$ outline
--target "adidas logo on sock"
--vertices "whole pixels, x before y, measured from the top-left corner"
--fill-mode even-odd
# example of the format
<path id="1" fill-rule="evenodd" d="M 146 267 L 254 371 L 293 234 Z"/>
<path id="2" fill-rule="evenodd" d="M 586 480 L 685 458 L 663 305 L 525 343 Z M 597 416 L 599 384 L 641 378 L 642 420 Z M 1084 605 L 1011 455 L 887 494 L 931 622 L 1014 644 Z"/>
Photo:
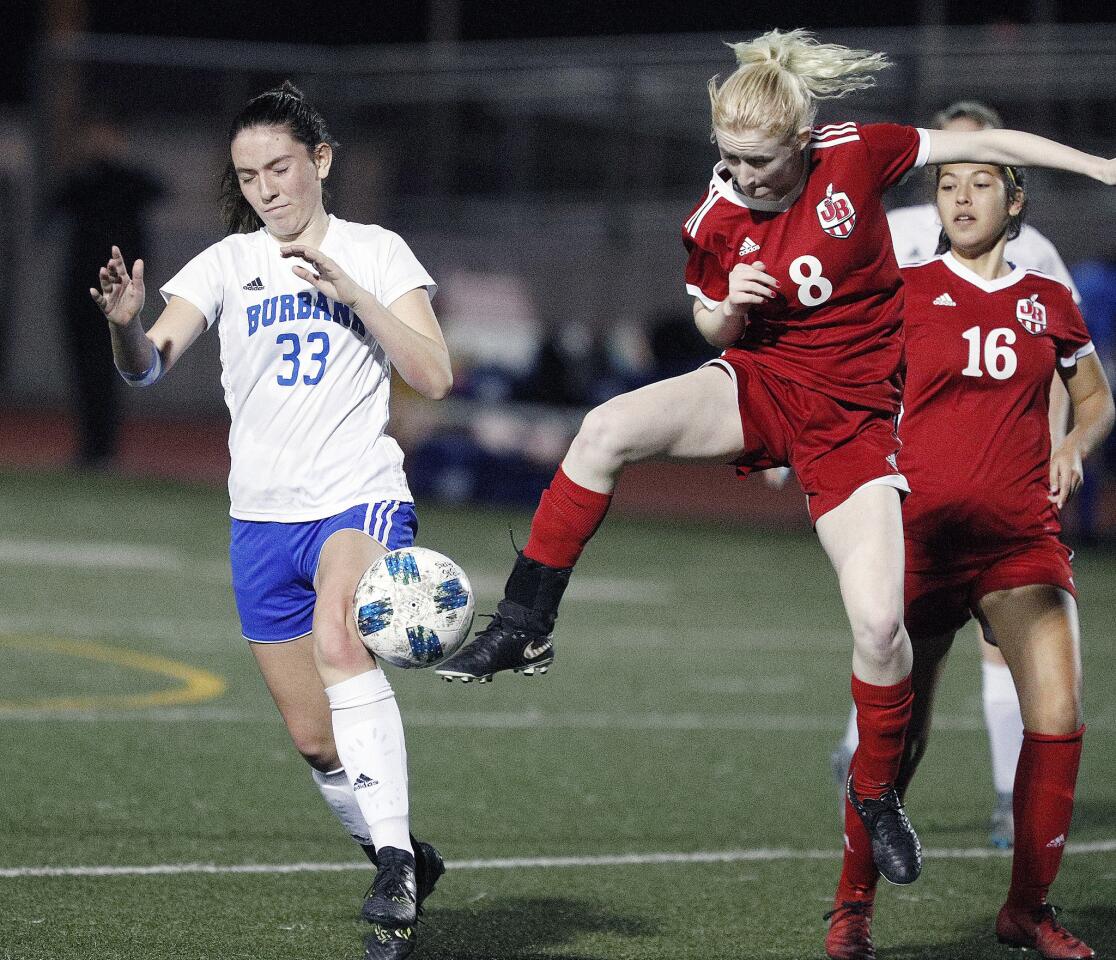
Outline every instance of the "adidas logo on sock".
<path id="1" fill-rule="evenodd" d="M 1059 848 L 1064 846 L 1066 842 L 1065 834 L 1060 834 L 1045 845 L 1048 848 Z"/>
<path id="2" fill-rule="evenodd" d="M 760 245 L 754 241 L 749 237 L 746 236 L 738 252 L 738 256 L 745 256 L 756 252 L 760 249 Z"/>
<path id="3" fill-rule="evenodd" d="M 242 289 L 250 291 L 260 291 L 264 289 L 264 285 L 260 277 L 258 277 L 243 285 Z"/>
<path id="4" fill-rule="evenodd" d="M 378 781 L 364 773 L 362 773 L 355 779 L 353 787 L 355 791 L 357 790 L 378 785 L 379 781 Z"/>
<path id="5" fill-rule="evenodd" d="M 945 292 L 933 300 L 933 305 L 944 306 L 948 306 L 953 307 L 957 305 L 948 292 Z"/>

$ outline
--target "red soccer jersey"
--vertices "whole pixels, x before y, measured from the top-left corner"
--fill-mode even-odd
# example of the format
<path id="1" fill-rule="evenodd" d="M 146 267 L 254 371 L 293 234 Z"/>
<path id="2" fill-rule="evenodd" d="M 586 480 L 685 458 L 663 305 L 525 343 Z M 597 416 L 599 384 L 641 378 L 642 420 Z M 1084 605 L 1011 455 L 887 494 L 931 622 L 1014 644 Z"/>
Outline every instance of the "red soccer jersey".
<path id="1" fill-rule="evenodd" d="M 924 165 L 929 143 L 924 131 L 900 125 L 843 123 L 814 128 L 803 179 L 787 198 L 778 202 L 749 199 L 736 190 L 724 163 L 716 164 L 708 191 L 683 225 L 683 239 L 689 253 L 685 274 L 688 292 L 712 309 L 728 295 L 728 274 L 736 264 L 761 261 L 780 284 L 775 299 L 752 308 L 743 338 L 727 352 L 741 349 L 779 376 L 859 406 L 896 412 L 900 401 L 902 345 L 902 289 L 881 194 L 914 167 Z"/>
<path id="2" fill-rule="evenodd" d="M 912 489 L 903 509 L 906 536 L 955 554 L 959 550 L 983 552 L 1004 544 L 1060 532 L 1057 510 L 1048 500 L 1051 444 L 1048 421 L 1049 390 L 1057 362 L 1068 368 L 1093 350 L 1089 334 L 1068 287 L 1038 272 L 1016 268 L 1007 276 L 987 282 L 948 254 L 903 270 L 906 307 L 906 374 L 900 435 L 903 445 L 898 462 Z"/>

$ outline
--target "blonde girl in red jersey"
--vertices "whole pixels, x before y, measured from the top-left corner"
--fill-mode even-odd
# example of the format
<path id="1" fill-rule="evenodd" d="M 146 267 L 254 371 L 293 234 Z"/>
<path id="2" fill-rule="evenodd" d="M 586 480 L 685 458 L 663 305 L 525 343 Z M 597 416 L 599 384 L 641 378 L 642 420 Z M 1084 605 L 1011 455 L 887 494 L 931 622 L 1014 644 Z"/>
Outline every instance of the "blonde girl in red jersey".
<path id="1" fill-rule="evenodd" d="M 1025 198 L 1020 171 L 1008 165 L 962 163 L 937 168 L 937 205 L 944 231 L 939 258 L 904 270 L 907 364 L 900 463 L 913 489 L 903 508 L 906 546 L 906 625 L 913 642 L 915 702 L 897 787 L 903 792 L 925 750 L 935 689 L 956 631 L 974 615 L 1005 657 L 1018 691 L 1025 731 L 1014 787 L 1016 838 L 1010 889 L 994 925 L 1000 942 L 1037 949 L 1043 958 L 1091 958 L 1094 951 L 1060 924 L 1047 900 L 1068 835 L 1083 734 L 1082 683 L 1077 614 L 1069 551 L 1059 542 L 1059 510 L 1082 483 L 1082 462 L 1112 430 L 1114 414 L 1111 390 L 1069 289 L 1053 278 L 1014 266 L 1004 258 L 1005 243 L 1018 234 Z M 877 871 L 854 836 L 841 879 L 826 946 L 833 960 L 872 960 L 875 956 L 870 931 Z M 1067 387 L 1073 411 L 1073 428 L 1053 452 L 1048 427 L 1048 386 L 1056 369 Z"/>
<path id="2" fill-rule="evenodd" d="M 614 398 L 589 413 L 535 515 L 529 540 L 517 560 L 495 617 L 463 652 L 436 671 L 445 678 L 486 681 L 501 670 L 535 672 L 555 658 L 551 630 L 574 563 L 604 517 L 623 467 L 647 459 L 735 463 L 743 473 L 787 464 L 795 469 L 823 547 L 834 566 L 853 635 L 853 697 L 859 711 L 860 745 L 851 768 L 849 816 L 865 822 L 877 865 L 892 882 L 911 883 L 921 868 L 920 847 L 894 789 L 911 703 L 911 646 L 902 622 L 903 548 L 900 496 L 908 487 L 894 463 L 899 446 L 892 427 L 900 399 L 901 286 L 881 199 L 882 193 L 915 166 L 965 159 L 1055 166 L 1116 182 L 1116 164 L 1039 138 L 1011 131 L 948 133 L 894 125 L 814 124 L 819 101 L 867 87 L 888 61 L 880 54 L 817 43 L 806 31 L 772 32 L 733 47 L 739 68 L 723 82 L 710 82 L 713 137 L 721 157 L 705 193 L 685 223 L 686 275 L 696 325 L 708 342 L 726 349 L 720 360 L 687 374 Z"/>

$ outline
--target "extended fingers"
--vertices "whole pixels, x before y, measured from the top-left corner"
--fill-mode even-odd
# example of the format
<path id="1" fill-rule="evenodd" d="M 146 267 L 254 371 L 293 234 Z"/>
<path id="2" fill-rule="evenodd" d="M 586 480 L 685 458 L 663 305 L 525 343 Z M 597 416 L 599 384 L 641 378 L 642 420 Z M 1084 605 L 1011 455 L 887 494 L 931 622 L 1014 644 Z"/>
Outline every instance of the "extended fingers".
<path id="1" fill-rule="evenodd" d="M 734 282 L 730 287 L 729 299 L 736 303 L 761 303 L 775 299 L 777 294 L 774 289 L 760 282 L 752 280 Z"/>
<path id="2" fill-rule="evenodd" d="M 288 244 L 280 247 L 281 256 L 285 258 L 296 257 L 304 260 L 312 264 L 320 269 L 321 265 L 328 260 L 321 252 L 315 248 L 302 244 Z"/>
<path id="3" fill-rule="evenodd" d="M 119 247 L 114 245 L 112 248 L 112 255 L 110 262 L 113 268 L 123 281 L 129 279 L 129 275 L 123 255 Z"/>
<path id="4" fill-rule="evenodd" d="M 749 294 L 757 298 L 754 302 L 761 302 L 775 298 L 777 288 L 781 285 L 774 277 L 764 271 L 762 263 L 754 264 L 737 264 L 730 273 L 729 284 L 731 294 Z"/>
<path id="5" fill-rule="evenodd" d="M 295 275 L 317 286 L 321 280 L 320 276 L 307 268 L 300 265 L 294 265 L 291 270 Z"/>
<path id="6" fill-rule="evenodd" d="M 1051 462 L 1050 473 L 1050 492 L 1048 497 L 1049 501 L 1061 509 L 1080 487 L 1083 479 L 1081 473 L 1071 464 L 1060 459 L 1056 459 Z"/>

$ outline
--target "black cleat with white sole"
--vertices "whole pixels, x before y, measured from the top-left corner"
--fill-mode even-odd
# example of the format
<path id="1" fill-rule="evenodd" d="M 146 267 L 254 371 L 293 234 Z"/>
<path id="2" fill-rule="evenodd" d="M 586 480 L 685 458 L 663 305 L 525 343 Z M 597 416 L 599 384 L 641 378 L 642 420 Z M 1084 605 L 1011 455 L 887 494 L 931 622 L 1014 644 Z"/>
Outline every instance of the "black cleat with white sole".
<path id="1" fill-rule="evenodd" d="M 551 635 L 557 616 L 558 605 L 570 578 L 572 568 L 554 568 L 519 553 L 505 589 L 505 595 L 487 627 L 478 633 L 470 644 L 434 671 L 447 680 L 488 682 L 499 671 L 520 672 L 527 676 L 545 673 L 556 657 L 554 643 Z"/>
<path id="2" fill-rule="evenodd" d="M 506 622 L 498 612 L 483 631 L 479 632 L 469 646 L 441 666 L 436 668 L 436 673 L 449 681 L 456 679 L 466 682 L 476 681 L 481 683 L 490 682 L 496 672 L 508 670 L 530 676 L 536 673 L 545 674 L 555 657 L 554 640 L 548 635 L 518 628 Z"/>
<path id="3" fill-rule="evenodd" d="M 892 884 L 903 885 L 913 883 L 920 875 L 922 863 L 921 844 L 907 816 L 896 790 L 892 787 L 878 799 L 858 799 L 850 774 L 846 787 L 849 801 L 859 816 L 871 840 L 873 860 L 881 875 Z"/>

